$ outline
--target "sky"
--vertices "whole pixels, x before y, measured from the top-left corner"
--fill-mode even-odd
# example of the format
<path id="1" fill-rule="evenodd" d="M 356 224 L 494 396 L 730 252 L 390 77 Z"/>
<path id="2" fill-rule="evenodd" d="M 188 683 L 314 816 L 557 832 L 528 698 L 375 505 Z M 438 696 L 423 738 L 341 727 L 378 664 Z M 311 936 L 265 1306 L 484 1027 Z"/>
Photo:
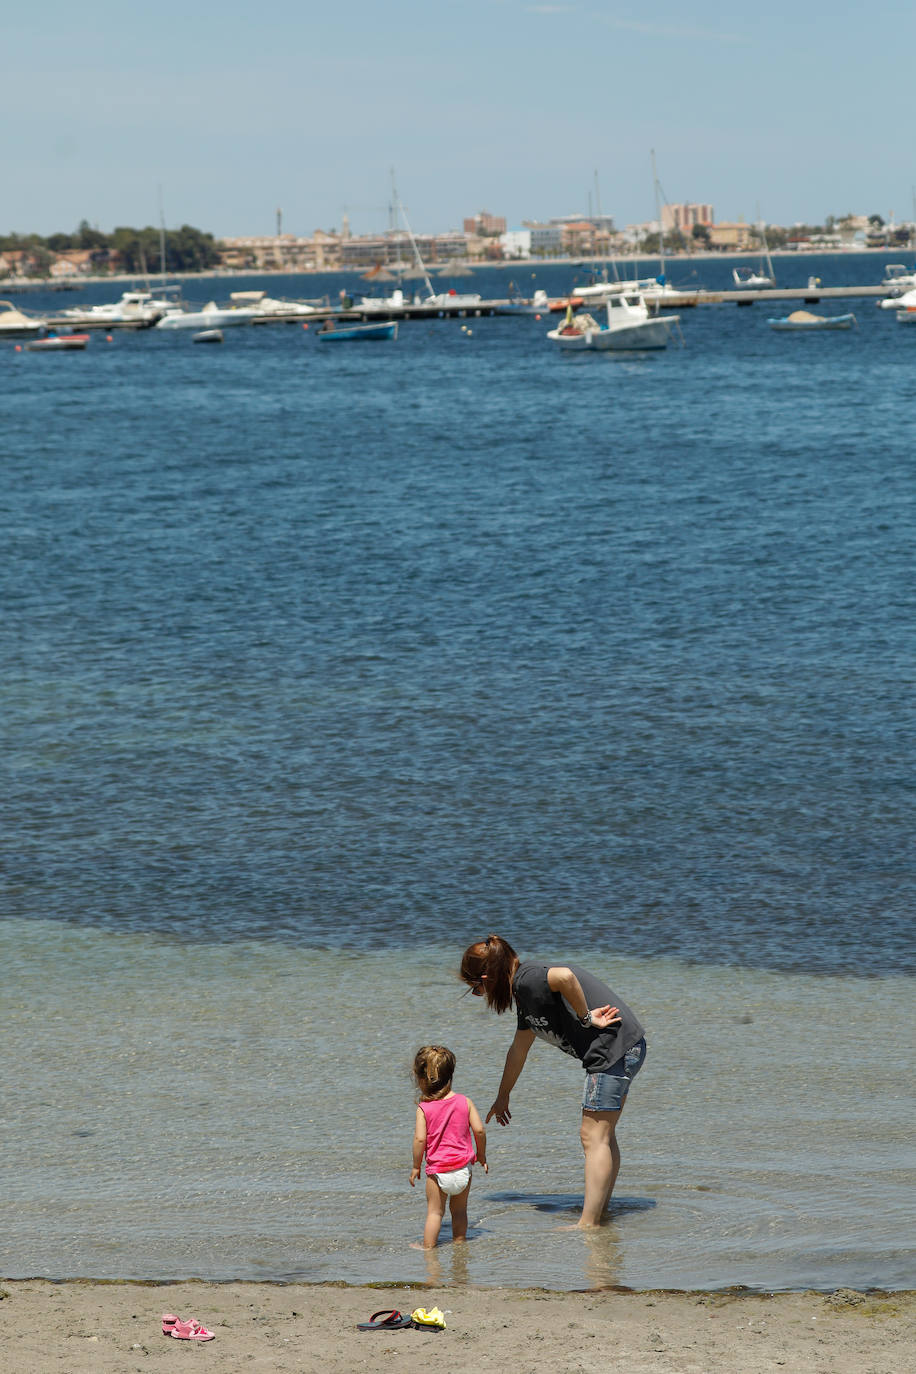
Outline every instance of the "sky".
<path id="1" fill-rule="evenodd" d="M 340 227 L 345 214 L 355 234 L 388 228 L 393 173 L 414 232 L 443 233 L 482 209 L 507 218 L 510 229 L 528 220 L 600 210 L 622 226 L 655 218 L 652 149 L 664 200 L 710 202 L 718 219 L 817 224 L 849 212 L 913 219 L 916 159 L 905 151 L 912 134 L 912 86 L 895 57 L 916 47 L 916 5 L 875 0 L 850 12 L 825 0 L 772 0 L 766 5 L 714 0 L 544 0 L 268 0 L 42 1 L 0 0 L 0 37 L 3 47 L 0 233 L 73 231 L 83 219 L 107 233 L 119 226 L 189 224 L 217 235 L 274 234 L 280 209 L 283 231 L 301 235 Z"/>

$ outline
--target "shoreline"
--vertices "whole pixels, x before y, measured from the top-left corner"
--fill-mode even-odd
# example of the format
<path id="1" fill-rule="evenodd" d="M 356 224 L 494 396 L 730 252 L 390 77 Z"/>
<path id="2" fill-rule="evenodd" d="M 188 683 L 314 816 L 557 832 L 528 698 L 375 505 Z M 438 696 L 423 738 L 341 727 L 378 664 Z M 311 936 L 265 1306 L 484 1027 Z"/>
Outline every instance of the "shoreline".
<path id="1" fill-rule="evenodd" d="M 717 1291 L 485 1289 L 430 1285 L 362 1285 L 259 1282 L 167 1282 L 19 1279 L 0 1281 L 0 1312 L 6 1337 L 0 1349 L 0 1374 L 17 1374 L 27 1369 L 99 1374 L 174 1370 L 177 1345 L 202 1349 L 198 1342 L 177 1342 L 161 1333 L 161 1316 L 166 1311 L 198 1319 L 215 1334 L 203 1347 L 227 1374 L 250 1370 L 321 1370 L 323 1374 L 346 1374 L 369 1359 L 405 1374 L 429 1370 L 431 1349 L 454 1370 L 503 1370 L 508 1367 L 593 1374 L 611 1369 L 636 1374 L 704 1374 L 710 1371 L 751 1374 L 783 1366 L 794 1374 L 817 1371 L 844 1374 L 904 1369 L 912 1364 L 916 1341 L 916 1290 L 759 1292 L 729 1289 Z M 356 1330 L 376 1312 L 393 1308 L 405 1313 L 437 1305 L 445 1315 L 446 1330 Z"/>
<path id="2" fill-rule="evenodd" d="M 428 265 L 430 271 L 438 276 L 447 276 L 450 264 L 473 272 L 494 270 L 519 271 L 526 268 L 577 267 L 588 265 L 599 267 L 613 263 L 650 263 L 660 261 L 658 254 L 629 253 L 602 257 L 570 257 L 475 261 L 456 259 L 453 264 L 434 262 Z M 362 280 L 365 267 L 354 267 L 214 269 L 197 272 L 166 272 L 167 281 L 220 280 L 234 278 L 272 278 L 296 276 L 353 276 Z M 152 283 L 152 290 L 161 281 L 161 274 L 153 272 L 146 275 L 135 273 L 116 273 L 51 280 L 47 278 L 28 278 L 0 281 L 0 293 L 44 288 L 53 291 L 74 291 L 86 286 L 110 283 Z M 777 248 L 770 250 L 770 257 L 792 259 L 832 257 L 886 257 L 892 253 L 905 257 L 911 256 L 913 250 L 888 248 L 848 249 L 836 248 L 800 250 Z M 757 250 L 731 250 L 682 253 L 665 251 L 666 262 L 700 262 L 737 261 L 760 258 Z"/>

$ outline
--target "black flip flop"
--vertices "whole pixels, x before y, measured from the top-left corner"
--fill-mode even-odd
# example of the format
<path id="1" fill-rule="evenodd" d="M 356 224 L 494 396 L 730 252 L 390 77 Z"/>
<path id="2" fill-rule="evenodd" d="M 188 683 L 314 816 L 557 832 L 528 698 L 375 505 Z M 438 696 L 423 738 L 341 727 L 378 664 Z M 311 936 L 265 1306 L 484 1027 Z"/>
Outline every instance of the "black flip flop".
<path id="1" fill-rule="evenodd" d="M 412 1317 L 403 1315 L 396 1309 L 383 1309 L 373 1314 L 368 1322 L 357 1324 L 357 1330 L 366 1331 L 403 1329 L 413 1326 Z"/>

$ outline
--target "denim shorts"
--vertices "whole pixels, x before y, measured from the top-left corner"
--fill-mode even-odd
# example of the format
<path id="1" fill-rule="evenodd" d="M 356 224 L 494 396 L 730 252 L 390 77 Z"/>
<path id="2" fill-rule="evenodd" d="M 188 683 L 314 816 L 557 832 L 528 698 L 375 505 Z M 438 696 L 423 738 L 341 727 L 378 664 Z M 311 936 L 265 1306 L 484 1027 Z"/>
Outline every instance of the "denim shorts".
<path id="1" fill-rule="evenodd" d="M 644 1037 L 606 1072 L 586 1074 L 582 1105 L 584 1111 L 616 1111 L 622 1108 L 632 1079 L 640 1070 L 645 1060 L 647 1049 Z"/>

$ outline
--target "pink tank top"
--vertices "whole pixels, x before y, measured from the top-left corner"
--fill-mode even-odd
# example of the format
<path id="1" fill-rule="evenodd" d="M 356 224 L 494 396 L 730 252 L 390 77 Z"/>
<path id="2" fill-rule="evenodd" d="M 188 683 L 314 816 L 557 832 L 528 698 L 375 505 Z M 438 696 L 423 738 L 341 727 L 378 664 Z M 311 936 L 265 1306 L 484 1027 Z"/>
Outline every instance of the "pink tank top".
<path id="1" fill-rule="evenodd" d="M 456 1171 L 476 1160 L 475 1142 L 470 1128 L 468 1099 L 462 1094 L 454 1094 L 447 1098 L 434 1101 L 421 1101 L 419 1105 L 426 1119 L 427 1128 L 426 1161 L 427 1174 L 432 1174 Z"/>

